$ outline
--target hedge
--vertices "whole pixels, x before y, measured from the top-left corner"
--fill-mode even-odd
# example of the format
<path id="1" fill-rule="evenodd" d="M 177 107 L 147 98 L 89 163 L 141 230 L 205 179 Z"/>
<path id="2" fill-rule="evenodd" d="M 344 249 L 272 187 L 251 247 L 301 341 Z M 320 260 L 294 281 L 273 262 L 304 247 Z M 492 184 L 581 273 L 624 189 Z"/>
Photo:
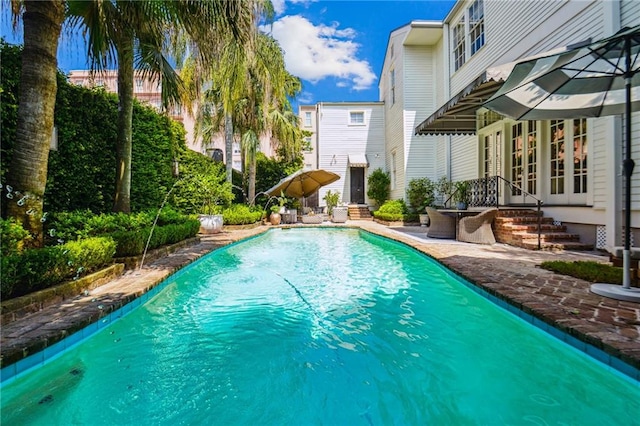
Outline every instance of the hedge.
<path id="1" fill-rule="evenodd" d="M 68 242 L 60 245 L 36 249 L 28 249 L 20 253 L 15 252 L 1 258 L 1 277 L 0 292 L 3 299 L 7 299 L 24 295 L 39 290 L 50 287 L 70 279 L 76 279 L 111 263 L 116 250 L 116 244 L 112 238 L 106 237 L 94 237 L 81 240 Z"/>

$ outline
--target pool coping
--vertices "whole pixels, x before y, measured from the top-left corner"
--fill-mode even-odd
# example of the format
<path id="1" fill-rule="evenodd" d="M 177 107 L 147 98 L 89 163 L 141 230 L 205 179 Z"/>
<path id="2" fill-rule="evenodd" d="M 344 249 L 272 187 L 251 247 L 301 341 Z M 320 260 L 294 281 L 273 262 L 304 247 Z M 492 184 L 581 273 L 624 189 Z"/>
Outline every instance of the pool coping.
<path id="1" fill-rule="evenodd" d="M 303 225 L 307 227 L 321 227 L 334 226 L 360 229 L 404 244 L 432 258 L 475 286 L 480 294 L 552 335 L 632 378 L 640 382 L 640 340 L 637 336 L 640 331 L 640 303 L 614 301 L 588 292 L 589 283 L 578 279 L 562 276 L 545 271 L 542 280 L 550 281 L 560 288 L 564 286 L 577 287 L 581 298 L 580 302 L 553 304 L 554 298 L 532 297 L 534 288 L 542 278 L 515 272 L 501 275 L 489 274 L 468 256 L 481 247 L 466 243 L 431 243 L 374 222 L 365 221 L 337 224 Z M 128 272 L 111 283 L 98 288 L 99 299 L 94 294 L 81 295 L 69 301 L 34 314 L 18 322 L 17 326 L 2 327 L 1 363 L 2 367 L 0 378 L 3 384 L 65 350 L 112 321 L 121 317 L 160 291 L 158 286 L 185 266 L 219 248 L 254 237 L 274 228 L 293 228 L 301 225 L 285 225 L 280 227 L 262 226 L 246 230 L 229 231 L 204 237 L 199 244 L 181 249 L 175 253 L 150 263 L 141 270 Z M 609 316 L 609 322 L 598 322 L 582 312 L 593 307 L 622 310 L 630 318 L 635 311 L 635 321 L 623 322 Z M 516 256 L 523 250 L 506 246 Z M 68 307 L 76 308 L 70 316 L 64 309 Z"/>

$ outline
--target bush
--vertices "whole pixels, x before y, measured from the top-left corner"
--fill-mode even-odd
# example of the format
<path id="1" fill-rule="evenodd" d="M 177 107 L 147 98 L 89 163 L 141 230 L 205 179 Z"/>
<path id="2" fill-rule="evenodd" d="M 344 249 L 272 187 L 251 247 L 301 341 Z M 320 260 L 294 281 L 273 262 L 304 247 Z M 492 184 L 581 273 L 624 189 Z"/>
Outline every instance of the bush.
<path id="1" fill-rule="evenodd" d="M 117 213 L 93 214 L 90 210 L 73 211 L 52 214 L 46 225 L 48 242 L 53 243 L 57 240 L 65 241 L 120 232 L 134 231 L 152 226 L 158 210 L 152 210 L 129 214 Z M 180 224 L 189 220 L 189 216 L 178 212 L 169 206 L 165 206 L 159 214 L 157 225 L 162 226 L 172 224 Z"/>
<path id="2" fill-rule="evenodd" d="M 56 285 L 68 279 L 76 279 L 111 263 L 116 247 L 114 240 L 107 237 L 97 237 L 76 241 L 72 241 L 61 245 L 35 249 L 29 249 L 20 254 L 14 254 L 2 257 L 1 268 L 2 279 L 0 292 L 2 297 L 6 299 L 20 296 Z"/>
<path id="3" fill-rule="evenodd" d="M 417 220 L 417 215 L 413 214 L 409 214 L 405 201 L 401 199 L 399 200 L 394 200 L 386 201 L 378 210 L 373 212 L 374 217 L 381 220 L 390 221 L 413 221 Z"/>
<path id="4" fill-rule="evenodd" d="M 239 225 L 256 223 L 261 219 L 264 213 L 262 209 L 255 207 L 252 208 L 243 204 L 235 204 L 222 211 L 225 226 L 226 225 Z"/>
<path id="5" fill-rule="evenodd" d="M 379 207 L 389 198 L 390 190 L 390 178 L 388 172 L 384 172 L 381 168 L 376 168 L 369 176 L 367 181 L 368 185 L 367 196 L 376 202 Z"/>
<path id="6" fill-rule="evenodd" d="M 151 227 L 139 229 L 132 231 L 117 231 L 109 235 L 116 241 L 117 246 L 115 256 L 122 257 L 137 256 L 143 254 L 148 240 L 149 242 L 148 250 L 157 248 L 167 244 L 173 244 L 178 242 L 195 236 L 198 232 L 200 225 L 199 219 L 191 218 L 179 224 L 174 223 L 162 226 L 156 226 L 151 235 Z M 149 240 L 150 233 L 152 238 Z"/>
<path id="7" fill-rule="evenodd" d="M 546 261 L 541 263 L 541 268 L 562 274 L 585 280 L 591 282 L 600 282 L 616 284 L 622 284 L 623 272 L 622 268 L 593 261 Z"/>
<path id="8" fill-rule="evenodd" d="M 1 247 L 0 252 L 2 256 L 6 256 L 12 254 L 21 252 L 27 240 L 30 239 L 30 233 L 24 229 L 21 224 L 12 219 L 4 220 L 0 218 L 0 245 Z"/>
<path id="9" fill-rule="evenodd" d="M 432 205 L 435 199 L 434 195 L 435 185 L 430 179 L 425 177 L 426 178 L 416 178 L 410 180 L 406 191 L 409 204 L 414 213 L 415 212 L 425 213 L 425 207 Z"/>

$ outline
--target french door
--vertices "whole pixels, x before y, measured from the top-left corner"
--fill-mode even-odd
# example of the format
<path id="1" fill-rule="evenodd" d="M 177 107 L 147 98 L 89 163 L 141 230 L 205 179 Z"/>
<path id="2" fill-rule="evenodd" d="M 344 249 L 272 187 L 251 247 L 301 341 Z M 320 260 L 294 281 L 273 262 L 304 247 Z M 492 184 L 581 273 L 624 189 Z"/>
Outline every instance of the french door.
<path id="1" fill-rule="evenodd" d="M 575 119 L 573 120 L 550 120 L 549 125 L 549 144 L 547 164 L 549 165 L 548 188 L 549 192 L 548 196 L 550 202 L 560 204 L 586 204 L 588 189 L 588 169 L 587 156 L 588 150 L 587 119 Z"/>

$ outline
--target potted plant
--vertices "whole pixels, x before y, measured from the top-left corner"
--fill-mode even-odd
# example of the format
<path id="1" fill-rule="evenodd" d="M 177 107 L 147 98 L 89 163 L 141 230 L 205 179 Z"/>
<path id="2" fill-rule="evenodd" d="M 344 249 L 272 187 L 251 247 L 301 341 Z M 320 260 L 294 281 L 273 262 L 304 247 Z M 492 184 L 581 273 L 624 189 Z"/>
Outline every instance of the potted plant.
<path id="1" fill-rule="evenodd" d="M 421 226 L 429 226 L 429 217 L 426 213 L 425 208 L 432 205 L 435 199 L 434 195 L 435 185 L 430 179 L 425 177 L 426 178 L 415 178 L 410 180 L 406 192 L 410 208 L 413 213 L 418 213 Z"/>
<path id="2" fill-rule="evenodd" d="M 449 197 L 451 196 L 453 183 L 445 176 L 442 176 L 434 185 L 434 191 L 438 194 L 434 198 L 434 204 L 437 206 L 445 207 L 445 204 Z"/>
<path id="3" fill-rule="evenodd" d="M 204 234 L 217 233 L 222 231 L 223 223 L 223 215 L 221 214 L 224 206 L 230 204 L 233 198 L 233 194 L 231 188 L 231 184 L 225 181 L 225 175 L 211 172 L 206 172 L 196 173 L 184 178 L 181 187 L 182 195 L 187 197 L 191 205 L 190 210 L 197 214 L 201 224 L 199 232 Z"/>
<path id="4" fill-rule="evenodd" d="M 338 204 L 340 200 L 340 192 L 338 191 L 333 192 L 329 189 L 323 198 L 323 199 L 326 203 L 327 209 L 327 213 L 330 217 L 331 216 L 333 212 L 333 210 Z"/>
<path id="5" fill-rule="evenodd" d="M 470 190 L 469 182 L 465 181 L 459 181 L 454 184 L 455 191 L 454 194 L 454 199 L 457 204 L 457 210 L 466 210 L 469 200 L 469 188 Z"/>
<path id="6" fill-rule="evenodd" d="M 286 209 L 285 206 L 287 199 L 282 192 L 281 196 L 275 198 L 278 200 L 278 204 L 276 206 L 275 204 L 271 206 L 271 214 L 269 218 L 272 225 L 279 225 L 281 222 L 281 214 L 285 212 Z"/>

